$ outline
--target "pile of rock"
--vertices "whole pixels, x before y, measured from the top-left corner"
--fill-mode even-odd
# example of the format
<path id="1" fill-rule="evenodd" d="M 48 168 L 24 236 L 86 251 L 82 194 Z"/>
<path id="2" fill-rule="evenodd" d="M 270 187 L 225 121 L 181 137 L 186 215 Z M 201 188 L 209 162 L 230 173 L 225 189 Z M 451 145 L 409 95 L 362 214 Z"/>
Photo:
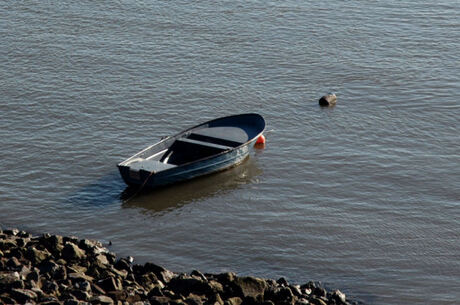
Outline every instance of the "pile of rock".
<path id="1" fill-rule="evenodd" d="M 205 304 L 219 305 L 262 304 L 312 304 L 316 305 L 337 304 L 349 304 L 341 291 L 328 292 L 317 284 L 311 282 L 304 285 L 290 285 L 284 278 L 277 281 L 250 277 L 238 277 L 234 273 L 212 274 L 203 274 L 197 270 L 187 274 L 176 274 L 150 262 L 143 265 L 133 264 L 131 259 L 127 258 L 116 259 L 115 255 L 103 247 L 101 243 L 84 239 L 45 234 L 41 236 L 34 236 L 23 231 L 13 230 L 0 230 L 0 303 L 11 304 L 93 304 L 186 304 L 194 305 Z"/>

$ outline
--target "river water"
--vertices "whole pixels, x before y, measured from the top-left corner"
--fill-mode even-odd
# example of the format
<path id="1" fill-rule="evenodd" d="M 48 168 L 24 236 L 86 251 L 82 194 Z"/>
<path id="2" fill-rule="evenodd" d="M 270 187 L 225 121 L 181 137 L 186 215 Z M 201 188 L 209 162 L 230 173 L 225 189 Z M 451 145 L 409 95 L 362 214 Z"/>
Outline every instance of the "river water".
<path id="1" fill-rule="evenodd" d="M 293 283 L 319 281 L 367 304 L 456 304 L 460 298 L 460 157 L 459 151 L 460 83 L 460 3 L 456 1 L 369 1 L 82 1 L 1 1 L 0 6 L 0 224 L 7 227 L 111 241 L 110 249 L 120 256 L 132 255 L 138 263 L 151 261 L 177 272 L 225 272 L 274 278 L 284 277 Z M 265 117 L 267 124 L 267 147 L 252 153 L 248 161 L 231 170 L 154 192 L 143 193 L 127 201 L 125 186 L 117 171 L 116 164 L 160 138 L 215 117 L 255 111 Z M 319 108 L 317 98 L 330 91 L 337 93 L 338 103 L 334 108 Z"/>

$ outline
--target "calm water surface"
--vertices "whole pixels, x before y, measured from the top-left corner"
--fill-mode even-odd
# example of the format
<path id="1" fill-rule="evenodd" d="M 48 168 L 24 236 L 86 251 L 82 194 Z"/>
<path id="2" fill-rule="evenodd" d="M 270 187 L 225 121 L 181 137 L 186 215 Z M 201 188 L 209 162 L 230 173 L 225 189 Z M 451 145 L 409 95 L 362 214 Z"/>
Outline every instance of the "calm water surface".
<path id="1" fill-rule="evenodd" d="M 459 152 L 460 82 L 460 2 L 443 0 L 433 5 L 423 1 L 251 1 L 4 1 L 0 3 L 0 224 L 38 232 L 69 234 L 112 242 L 111 250 L 122 256 L 133 255 L 137 262 L 153 261 L 177 272 L 199 269 L 205 272 L 233 271 L 264 277 L 285 277 L 292 282 L 323 281 L 328 287 L 342 289 L 348 296 L 369 304 L 456 304 L 460 298 L 460 156 Z M 144 193 L 126 202 L 126 190 L 115 164 L 162 137 L 217 116 L 256 111 L 267 119 L 267 148 L 254 152 L 246 163 L 228 171 L 155 192 Z M 318 97 L 332 90 L 340 98 L 335 108 L 321 109 L 317 104 Z"/>

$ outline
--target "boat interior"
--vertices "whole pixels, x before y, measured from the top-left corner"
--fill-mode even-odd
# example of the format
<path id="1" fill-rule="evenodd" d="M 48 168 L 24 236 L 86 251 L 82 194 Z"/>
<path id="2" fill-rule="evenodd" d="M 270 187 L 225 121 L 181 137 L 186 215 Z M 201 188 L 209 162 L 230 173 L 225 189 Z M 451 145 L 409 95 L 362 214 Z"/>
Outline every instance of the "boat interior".
<path id="1" fill-rule="evenodd" d="M 165 142 L 162 147 L 153 147 L 139 155 L 134 157 L 126 162 L 131 171 L 136 171 L 145 170 L 151 172 L 158 172 L 201 159 L 238 147 L 248 141 L 248 134 L 242 128 L 225 126 L 227 127 L 222 127 L 204 128 L 190 131 L 185 133 L 178 137 L 171 138 Z"/>

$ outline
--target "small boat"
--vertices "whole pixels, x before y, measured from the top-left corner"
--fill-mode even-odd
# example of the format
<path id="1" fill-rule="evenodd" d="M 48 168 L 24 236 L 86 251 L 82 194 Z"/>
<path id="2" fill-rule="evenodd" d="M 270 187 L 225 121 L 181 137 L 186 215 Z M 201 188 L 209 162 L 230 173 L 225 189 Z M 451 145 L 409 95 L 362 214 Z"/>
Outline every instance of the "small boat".
<path id="1" fill-rule="evenodd" d="M 259 114 L 249 113 L 218 118 L 185 130 L 175 135 L 167 137 L 118 164 L 119 171 L 126 184 L 130 185 L 153 188 L 191 179 L 197 177 L 220 171 L 239 164 L 248 156 L 253 145 L 262 134 L 265 128 L 265 121 Z"/>

